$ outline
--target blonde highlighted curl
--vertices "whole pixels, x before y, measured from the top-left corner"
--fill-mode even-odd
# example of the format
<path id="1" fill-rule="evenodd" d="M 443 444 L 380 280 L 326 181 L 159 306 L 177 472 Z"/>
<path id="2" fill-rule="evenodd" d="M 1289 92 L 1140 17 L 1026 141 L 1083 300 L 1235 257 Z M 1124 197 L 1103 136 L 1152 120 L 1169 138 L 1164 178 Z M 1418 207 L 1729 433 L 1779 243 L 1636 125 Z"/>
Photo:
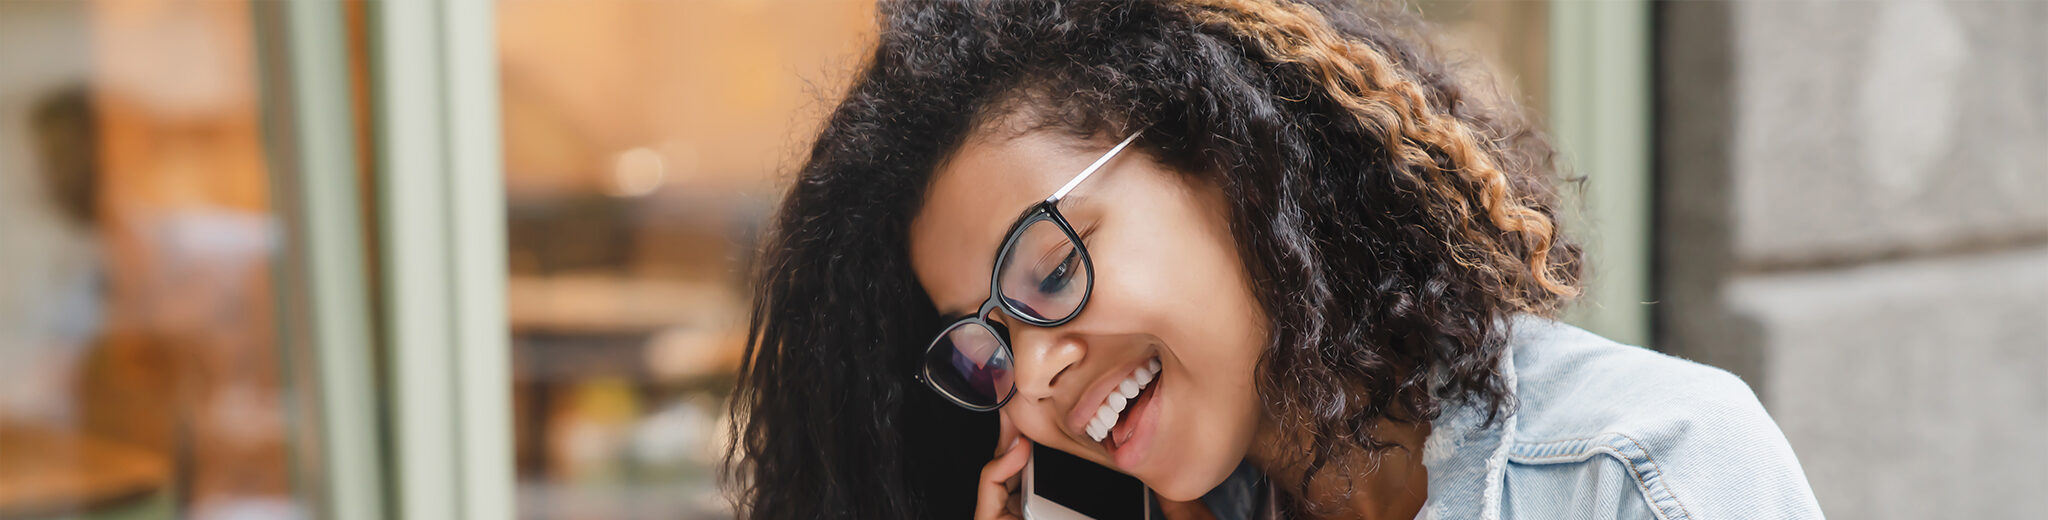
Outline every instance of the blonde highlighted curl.
<path id="1" fill-rule="evenodd" d="M 1306 67 L 1314 73 L 1322 91 L 1383 137 L 1387 152 L 1405 166 L 1397 171 L 1414 176 L 1444 202 L 1436 208 L 1450 213 L 1446 221 L 1472 223 L 1475 209 L 1484 212 L 1493 228 L 1463 224 L 1455 233 L 1470 247 L 1453 249 L 1465 266 L 1487 272 L 1505 286 L 1516 286 L 1525 280 L 1554 296 L 1567 298 L 1579 295 L 1578 281 L 1569 262 L 1554 262 L 1550 258 L 1556 227 L 1541 198 L 1530 194 L 1516 194 L 1509 175 L 1495 159 L 1516 152 L 1487 137 L 1485 129 L 1442 112 L 1407 72 L 1366 43 L 1341 36 L 1320 13 L 1307 5 L 1255 0 L 1193 0 L 1189 2 L 1209 11 L 1196 11 L 1196 20 L 1226 27 L 1257 43 L 1260 51 L 1272 59 Z M 1532 312 L 1548 312 L 1558 298 L 1517 298 L 1517 303 Z"/>

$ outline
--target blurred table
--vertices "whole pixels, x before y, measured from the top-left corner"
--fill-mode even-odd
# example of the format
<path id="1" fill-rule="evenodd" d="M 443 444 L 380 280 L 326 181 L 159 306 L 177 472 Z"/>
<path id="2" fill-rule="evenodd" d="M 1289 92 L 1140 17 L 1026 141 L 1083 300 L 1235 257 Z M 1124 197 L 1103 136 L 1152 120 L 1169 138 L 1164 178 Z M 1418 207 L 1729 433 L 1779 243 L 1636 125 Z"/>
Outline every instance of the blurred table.
<path id="1" fill-rule="evenodd" d="M 169 473 L 165 458 L 158 454 L 81 432 L 52 430 L 30 425 L 10 424 L 0 419 L 0 518 L 39 518 L 76 512 L 113 514 L 146 506 L 169 485 Z"/>

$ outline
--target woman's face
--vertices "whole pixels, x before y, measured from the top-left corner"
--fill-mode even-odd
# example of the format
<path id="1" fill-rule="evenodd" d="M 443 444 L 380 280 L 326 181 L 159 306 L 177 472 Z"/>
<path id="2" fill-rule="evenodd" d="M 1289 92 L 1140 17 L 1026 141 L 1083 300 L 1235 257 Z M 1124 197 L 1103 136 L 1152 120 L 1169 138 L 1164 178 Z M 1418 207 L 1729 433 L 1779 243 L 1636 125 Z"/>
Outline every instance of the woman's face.
<path id="1" fill-rule="evenodd" d="M 1227 207 L 1220 191 L 1171 171 L 1132 148 L 1114 158 L 1062 200 L 1059 209 L 1079 235 L 1094 264 L 1093 294 L 1077 317 L 1057 328 L 1032 327 L 998 311 L 991 319 L 1008 327 L 1015 358 L 1016 394 L 1000 411 L 1005 421 L 1031 440 L 1137 476 L 1168 500 L 1193 500 L 1223 480 L 1244 459 L 1261 416 L 1253 385 L 1254 365 L 1265 343 L 1266 331 L 1228 227 Z M 1016 133 L 1000 129 L 975 133 L 935 174 L 925 204 L 911 226 L 910 255 L 918 279 L 943 315 L 968 315 L 988 297 L 992 264 L 1008 230 L 1024 210 L 1050 195 L 1125 136 L 1085 141 L 1054 132 Z M 1157 359 L 1158 374 L 1122 406 L 1104 441 L 1095 441 L 1089 427 L 1124 381 Z"/>

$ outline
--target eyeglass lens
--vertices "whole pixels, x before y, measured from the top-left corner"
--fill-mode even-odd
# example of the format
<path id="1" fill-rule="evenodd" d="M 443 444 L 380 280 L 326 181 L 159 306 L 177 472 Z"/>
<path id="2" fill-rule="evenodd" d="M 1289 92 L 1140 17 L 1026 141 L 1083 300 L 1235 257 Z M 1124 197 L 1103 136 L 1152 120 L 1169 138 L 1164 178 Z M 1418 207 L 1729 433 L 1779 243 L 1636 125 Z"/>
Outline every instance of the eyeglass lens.
<path id="1" fill-rule="evenodd" d="M 1049 219 L 1039 219 L 1026 226 L 1002 261 L 998 275 L 1001 295 L 1008 307 L 1022 314 L 1020 318 L 1040 322 L 1063 320 L 1078 311 L 1091 282 L 1082 254 L 1058 224 Z"/>
<path id="2" fill-rule="evenodd" d="M 927 351 L 925 363 L 932 383 L 940 389 L 959 400 L 978 407 L 993 407 L 1000 403 L 1014 389 L 1014 378 L 1009 351 L 999 339 L 1001 333 L 975 322 L 964 322 L 947 329 Z"/>

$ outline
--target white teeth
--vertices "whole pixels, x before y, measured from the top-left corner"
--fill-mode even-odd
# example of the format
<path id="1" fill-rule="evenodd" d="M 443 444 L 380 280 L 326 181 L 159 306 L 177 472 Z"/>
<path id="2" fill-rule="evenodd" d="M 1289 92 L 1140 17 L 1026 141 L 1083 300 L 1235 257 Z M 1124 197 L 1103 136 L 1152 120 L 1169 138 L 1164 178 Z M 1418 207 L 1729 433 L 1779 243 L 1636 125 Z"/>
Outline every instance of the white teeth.
<path id="1" fill-rule="evenodd" d="M 1148 386 L 1155 378 L 1160 366 L 1158 358 L 1153 358 L 1144 366 L 1138 368 L 1107 395 L 1104 402 L 1085 428 L 1085 433 L 1098 442 L 1107 438 L 1120 419 L 1120 415 L 1135 399 L 1141 390 Z"/>

